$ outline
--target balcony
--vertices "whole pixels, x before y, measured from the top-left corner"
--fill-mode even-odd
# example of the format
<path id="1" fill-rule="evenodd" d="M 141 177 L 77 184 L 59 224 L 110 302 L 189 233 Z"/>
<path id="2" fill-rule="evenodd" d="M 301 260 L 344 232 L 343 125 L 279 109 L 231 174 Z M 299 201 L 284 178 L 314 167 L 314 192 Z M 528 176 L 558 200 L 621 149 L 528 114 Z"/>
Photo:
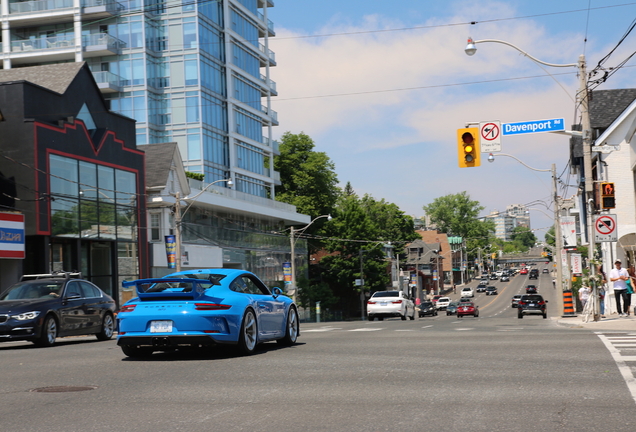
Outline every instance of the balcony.
<path id="1" fill-rule="evenodd" d="M 262 74 L 260 76 L 261 80 L 265 83 L 265 85 L 270 91 L 274 96 L 278 95 L 277 91 L 276 82 L 270 79 L 268 80 L 266 76 Z"/>
<path id="2" fill-rule="evenodd" d="M 270 64 L 270 66 L 274 66 L 276 65 L 275 54 L 272 50 L 266 48 L 263 44 L 259 43 L 259 50 L 263 56 L 269 60 Z M 261 60 L 261 67 L 265 67 L 266 65 Z"/>
<path id="3" fill-rule="evenodd" d="M 112 0 L 82 0 L 83 16 L 92 19 L 99 19 L 113 17 L 121 14 L 126 9 L 124 5 Z"/>
<path id="4" fill-rule="evenodd" d="M 102 93 L 111 93 L 120 92 L 123 85 L 123 81 L 121 77 L 110 72 L 106 71 L 102 71 L 98 72 L 93 72 L 94 78 L 99 88 Z"/>
<path id="5" fill-rule="evenodd" d="M 18 2 L 9 4 L 9 19 L 14 25 L 27 26 L 47 25 L 52 23 L 73 22 L 73 0 L 38 0 L 34 1 Z"/>
<path id="6" fill-rule="evenodd" d="M 126 47 L 124 42 L 106 33 L 96 33 L 94 34 L 86 35 L 82 36 L 82 44 L 85 58 L 96 57 L 121 54 L 121 50 Z"/>
<path id="7" fill-rule="evenodd" d="M 37 60 L 38 63 L 47 62 L 57 62 L 67 60 L 73 61 L 75 58 L 75 39 L 68 36 L 63 36 L 41 37 L 37 38 L 34 36 L 28 39 L 16 40 L 11 41 L 11 57 L 12 63 L 18 65 L 32 63 Z M 85 58 L 118 54 L 120 54 L 123 47 L 125 47 L 125 43 L 118 39 L 104 33 L 100 33 L 84 36 L 82 36 L 82 45 Z"/>
<path id="8" fill-rule="evenodd" d="M 261 111 L 269 116 L 272 122 L 272 124 L 276 126 L 279 125 L 278 119 L 277 112 L 271 109 L 268 109 L 267 106 L 262 105 L 261 107 Z"/>

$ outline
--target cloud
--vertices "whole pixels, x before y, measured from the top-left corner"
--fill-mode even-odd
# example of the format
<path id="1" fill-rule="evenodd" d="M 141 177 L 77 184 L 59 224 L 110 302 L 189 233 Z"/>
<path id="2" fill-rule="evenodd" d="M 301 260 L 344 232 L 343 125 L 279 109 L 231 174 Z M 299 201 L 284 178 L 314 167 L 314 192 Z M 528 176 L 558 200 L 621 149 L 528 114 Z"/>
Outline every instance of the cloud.
<path id="1" fill-rule="evenodd" d="M 317 150 L 326 152 L 335 163 L 339 179 L 343 184 L 350 181 L 357 192 L 396 203 L 408 214 L 420 215 L 422 206 L 437 197 L 466 190 L 489 209 L 550 198 L 550 174 L 530 170 L 513 160 L 498 159 L 493 165 L 486 162 L 486 154 L 480 168 L 458 169 L 455 131 L 469 121 L 499 120 L 503 122 L 564 118 L 568 126 L 574 122 L 575 104 L 572 99 L 578 86 L 575 68 L 538 67 L 535 63 L 510 47 L 495 43 L 478 44 L 478 52 L 471 58 L 464 53 L 467 36 L 477 39 L 501 38 L 550 63 L 576 63 L 583 34 L 568 32 L 550 33 L 539 23 L 530 19 L 493 22 L 471 27 L 446 24 L 482 19 L 488 10 L 496 10 L 499 17 L 519 15 L 508 3 L 480 2 L 479 6 L 461 2 L 449 16 L 421 21 L 418 29 L 399 31 L 381 31 L 407 26 L 397 20 L 378 14 L 366 16 L 354 24 L 336 15 L 315 34 L 332 36 L 316 37 L 277 27 L 277 37 L 270 40 L 270 48 L 276 52 L 278 65 L 270 71 L 277 84 L 279 96 L 272 99 L 273 108 L 278 111 L 281 124 L 274 133 L 279 136 L 286 131 L 307 133 L 316 142 Z M 559 172 L 566 171 L 569 154 L 568 137 L 545 134 L 535 134 L 521 137 L 504 138 L 502 151 L 514 155 L 532 167 L 547 169 L 555 162 Z"/>

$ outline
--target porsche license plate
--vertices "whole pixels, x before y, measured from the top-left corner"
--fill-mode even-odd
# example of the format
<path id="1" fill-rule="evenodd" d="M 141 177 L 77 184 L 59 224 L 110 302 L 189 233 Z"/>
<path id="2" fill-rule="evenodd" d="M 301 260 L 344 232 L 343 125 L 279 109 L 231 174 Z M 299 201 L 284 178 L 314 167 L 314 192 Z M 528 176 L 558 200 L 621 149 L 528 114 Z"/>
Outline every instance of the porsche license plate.
<path id="1" fill-rule="evenodd" d="M 150 332 L 153 333 L 161 333 L 172 332 L 172 321 L 166 320 L 162 320 L 160 321 L 151 321 L 150 326 Z"/>

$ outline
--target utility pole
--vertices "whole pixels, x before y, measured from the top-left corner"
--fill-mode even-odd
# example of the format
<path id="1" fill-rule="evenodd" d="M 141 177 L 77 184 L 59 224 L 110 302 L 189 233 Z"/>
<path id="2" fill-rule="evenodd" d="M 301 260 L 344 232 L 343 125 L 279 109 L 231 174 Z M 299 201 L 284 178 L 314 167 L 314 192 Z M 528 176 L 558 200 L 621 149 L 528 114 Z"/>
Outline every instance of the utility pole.
<path id="1" fill-rule="evenodd" d="M 180 193 L 178 190 L 175 195 L 175 214 L 174 218 L 175 222 L 175 233 L 176 255 L 176 271 L 179 272 L 181 271 L 182 258 L 181 249 L 181 245 L 182 241 L 181 236 L 181 225 L 182 221 L 180 201 Z"/>
<path id="2" fill-rule="evenodd" d="M 360 292 L 361 300 L 361 318 L 363 322 L 365 318 L 365 303 L 364 284 L 363 261 L 363 256 L 364 250 L 360 248 L 359 252 L 360 266 L 360 286 L 361 294 Z"/>

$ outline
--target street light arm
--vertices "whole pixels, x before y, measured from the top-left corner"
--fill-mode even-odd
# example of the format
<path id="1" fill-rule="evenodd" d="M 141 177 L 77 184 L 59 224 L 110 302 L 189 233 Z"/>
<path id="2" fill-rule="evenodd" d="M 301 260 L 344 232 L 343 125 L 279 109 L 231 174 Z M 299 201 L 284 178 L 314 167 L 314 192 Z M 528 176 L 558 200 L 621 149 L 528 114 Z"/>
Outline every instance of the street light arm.
<path id="1" fill-rule="evenodd" d="M 315 218 L 308 224 L 302 228 L 298 229 L 294 229 L 292 225 L 292 228 L 293 232 L 297 233 L 301 233 L 303 232 L 316 221 L 321 218 L 325 218 L 325 217 L 329 220 L 333 219 L 331 215 L 322 215 Z"/>
<path id="2" fill-rule="evenodd" d="M 514 159 L 526 167 L 532 170 L 542 172 L 549 172 L 553 170 L 549 169 L 539 169 L 531 167 L 516 157 L 512 155 L 503 153 L 490 153 L 488 159 L 489 162 L 494 162 L 494 156 L 504 156 L 509 157 Z"/>
<path id="3" fill-rule="evenodd" d="M 521 53 L 525 56 L 536 62 L 547 66 L 554 67 L 577 67 L 580 65 L 578 63 L 568 64 L 555 64 L 542 61 L 536 58 L 515 45 L 505 41 L 492 39 L 487 39 L 474 41 L 469 37 L 466 52 L 469 55 L 473 55 L 476 50 L 473 44 L 482 43 L 486 43 L 488 42 L 504 44 L 513 48 Z"/>

